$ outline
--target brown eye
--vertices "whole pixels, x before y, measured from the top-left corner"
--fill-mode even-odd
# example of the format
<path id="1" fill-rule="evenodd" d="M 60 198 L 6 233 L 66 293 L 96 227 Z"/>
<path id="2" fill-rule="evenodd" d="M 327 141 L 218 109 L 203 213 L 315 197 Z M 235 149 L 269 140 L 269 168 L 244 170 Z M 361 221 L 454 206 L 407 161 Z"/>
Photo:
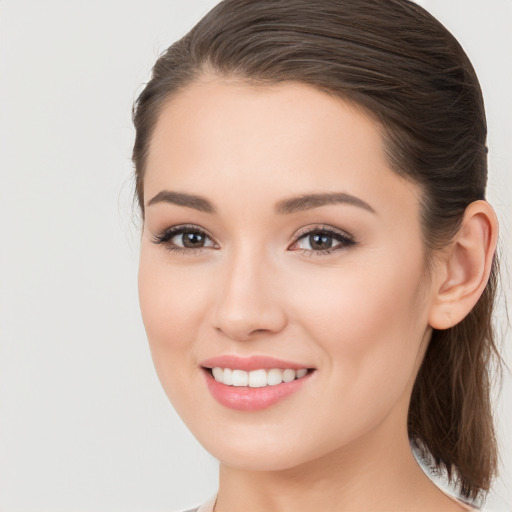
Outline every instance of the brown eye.
<path id="1" fill-rule="evenodd" d="M 311 254 L 326 254 L 355 245 L 356 241 L 351 236 L 346 233 L 325 227 L 327 228 L 309 230 L 298 237 L 293 245 L 293 251 L 298 249 Z"/>
<path id="2" fill-rule="evenodd" d="M 170 233 L 166 242 L 165 242 L 168 246 L 186 250 L 187 249 L 200 249 L 210 247 L 214 247 L 215 245 L 211 239 L 204 232 L 194 229 L 179 228 Z"/>
<path id="3" fill-rule="evenodd" d="M 172 237 L 179 239 L 181 235 L 181 242 L 183 247 L 190 248 L 194 248 L 203 247 L 205 243 L 206 239 L 205 234 L 198 232 L 184 232 L 183 234 Z M 180 244 L 175 242 L 177 246 Z"/>
<path id="4" fill-rule="evenodd" d="M 333 245 L 333 240 L 332 236 L 329 236 L 324 234 L 320 234 L 316 233 L 318 234 L 313 234 L 309 235 L 309 244 L 312 250 L 323 250 L 331 248 Z"/>
<path id="5" fill-rule="evenodd" d="M 203 231 L 193 226 L 175 226 L 165 230 L 159 234 L 154 235 L 153 240 L 154 243 L 164 245 L 167 249 L 172 251 L 175 250 L 185 252 L 204 249 L 214 248 L 218 248 L 218 247 L 209 236 Z"/>

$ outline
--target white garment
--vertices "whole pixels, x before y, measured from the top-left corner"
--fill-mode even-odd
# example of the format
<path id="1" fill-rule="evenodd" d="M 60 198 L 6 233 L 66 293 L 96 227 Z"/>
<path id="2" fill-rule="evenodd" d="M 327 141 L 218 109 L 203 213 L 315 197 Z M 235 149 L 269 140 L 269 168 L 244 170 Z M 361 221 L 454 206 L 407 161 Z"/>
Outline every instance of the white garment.
<path id="1" fill-rule="evenodd" d="M 211 498 L 206 502 L 198 508 L 197 512 L 213 512 L 215 503 L 216 501 L 216 496 L 214 496 Z"/>
<path id="2" fill-rule="evenodd" d="M 410 445 L 412 453 L 418 464 L 423 471 L 429 478 L 444 494 L 468 507 L 472 510 L 484 512 L 482 507 L 484 500 L 476 501 L 468 500 L 460 496 L 456 484 L 450 481 L 446 470 L 439 469 L 435 463 L 435 459 L 422 442 L 418 439 L 410 439 Z"/>

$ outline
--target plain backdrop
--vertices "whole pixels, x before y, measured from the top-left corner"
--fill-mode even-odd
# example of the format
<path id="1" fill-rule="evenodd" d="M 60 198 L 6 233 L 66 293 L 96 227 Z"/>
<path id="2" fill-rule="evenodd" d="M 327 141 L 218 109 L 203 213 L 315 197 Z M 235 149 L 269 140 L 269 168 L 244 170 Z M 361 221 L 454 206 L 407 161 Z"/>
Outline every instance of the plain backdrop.
<path id="1" fill-rule="evenodd" d="M 159 53 L 181 36 L 215 4 L 215 0 L 1 0 L 0 5 L 0 512 L 149 511 L 173 511 L 197 504 L 215 492 L 217 463 L 193 439 L 168 403 L 154 373 L 139 312 L 136 284 L 139 226 L 132 208 L 131 107 Z M 505 288 L 510 289 L 511 232 L 512 162 L 512 0 L 426 0 L 421 2 L 459 38 L 479 73 L 486 100 L 489 123 L 490 169 L 489 198 L 500 216 L 503 252 L 509 254 L 504 266 Z M 503 511 L 512 509 L 512 439 L 504 433 L 512 431 L 512 377 L 505 372 L 504 389 L 496 403 L 501 431 L 502 473 L 488 504 Z M 508 362 L 512 362 L 509 331 L 506 341 Z M 504 330 L 505 308 L 502 304 L 499 325 Z"/>

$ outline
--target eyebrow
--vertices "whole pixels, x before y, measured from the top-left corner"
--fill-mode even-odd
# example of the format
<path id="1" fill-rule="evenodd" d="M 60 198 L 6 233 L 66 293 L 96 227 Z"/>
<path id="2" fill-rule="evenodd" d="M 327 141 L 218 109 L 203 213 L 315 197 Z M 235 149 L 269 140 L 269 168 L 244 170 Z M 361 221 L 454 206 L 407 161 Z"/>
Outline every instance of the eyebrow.
<path id="1" fill-rule="evenodd" d="M 320 207 L 325 205 L 338 204 L 340 203 L 358 207 L 366 210 L 372 213 L 376 213 L 374 209 L 367 203 L 361 199 L 346 193 L 336 192 L 338 193 L 319 193 L 307 194 L 279 201 L 275 206 L 274 213 L 281 214 L 288 214 Z M 208 213 L 216 213 L 217 209 L 210 201 L 203 197 L 196 195 L 172 191 L 162 190 L 149 201 L 146 206 L 163 202 L 191 208 Z"/>
<path id="2" fill-rule="evenodd" d="M 376 213 L 374 209 L 366 202 L 350 194 L 337 192 L 338 193 L 320 193 L 308 194 L 292 198 L 279 201 L 275 207 L 275 212 L 279 214 L 288 214 L 315 208 L 326 205 L 342 203 L 358 207 L 366 210 L 372 213 Z"/>
<path id="3" fill-rule="evenodd" d="M 212 203 L 205 198 L 195 195 L 172 191 L 162 190 L 149 201 L 146 206 L 150 206 L 157 203 L 161 203 L 161 202 L 174 204 L 191 208 L 208 213 L 215 213 L 216 209 Z"/>

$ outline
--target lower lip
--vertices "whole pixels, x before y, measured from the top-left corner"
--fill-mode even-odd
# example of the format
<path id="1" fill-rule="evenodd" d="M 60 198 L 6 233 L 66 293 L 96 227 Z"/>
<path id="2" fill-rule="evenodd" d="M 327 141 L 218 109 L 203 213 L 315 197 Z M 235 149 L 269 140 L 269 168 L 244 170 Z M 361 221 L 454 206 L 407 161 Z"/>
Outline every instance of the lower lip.
<path id="1" fill-rule="evenodd" d="M 255 411 L 267 408 L 279 402 L 299 390 L 311 376 L 312 372 L 301 378 L 287 383 L 283 383 L 273 386 L 267 386 L 258 388 L 230 386 L 217 382 L 212 376 L 209 371 L 205 371 L 207 386 L 213 397 L 222 405 L 231 409 L 243 411 Z"/>

